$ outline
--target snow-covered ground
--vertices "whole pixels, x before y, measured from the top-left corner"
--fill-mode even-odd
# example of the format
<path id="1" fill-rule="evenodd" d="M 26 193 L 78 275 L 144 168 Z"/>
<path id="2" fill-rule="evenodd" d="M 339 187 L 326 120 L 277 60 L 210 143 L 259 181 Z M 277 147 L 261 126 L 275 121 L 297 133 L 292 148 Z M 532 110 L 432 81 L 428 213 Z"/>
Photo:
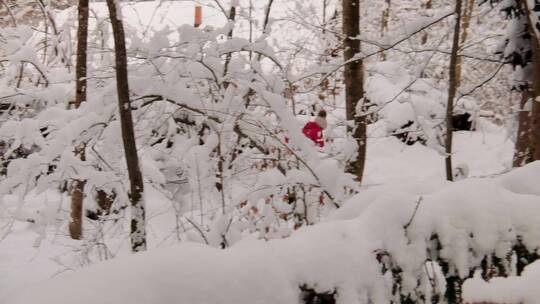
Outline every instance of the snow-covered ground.
<path id="1" fill-rule="evenodd" d="M 479 277 L 467 281 L 464 285 L 464 296 L 467 301 L 480 303 L 484 302 L 505 303 L 520 303 L 533 304 L 540 303 L 540 290 L 537 285 L 540 280 L 540 262 L 534 262 L 525 269 L 521 276 L 512 276 L 505 278 L 494 278 L 488 282 Z"/>
<path id="2" fill-rule="evenodd" d="M 373 139 L 369 141 L 368 159 L 366 171 L 366 191 L 359 196 L 365 195 L 365 202 L 373 199 L 370 193 L 378 195 L 384 189 L 395 191 L 399 189 L 415 195 L 427 194 L 439 189 L 445 185 L 444 158 L 435 151 L 419 144 L 408 146 L 393 137 Z M 70 272 L 69 266 L 61 264 L 64 258 L 75 254 L 78 247 L 76 241 L 68 240 L 66 227 L 53 225 L 57 231 L 50 231 L 49 237 L 42 241 L 39 247 L 33 247 L 40 235 L 40 228 L 30 223 L 17 222 L 13 224 L 11 231 L 0 243 L 0 298 L 20 289 L 30 283 L 47 279 L 65 271 Z M 456 161 L 469 164 L 471 179 L 490 179 L 489 175 L 502 173 L 510 165 L 512 153 L 512 142 L 506 139 L 501 128 L 483 132 L 456 132 Z M 176 223 L 172 206 L 160 202 L 159 193 L 149 192 L 149 217 L 150 247 L 166 246 Z M 351 202 L 329 217 L 346 218 L 355 218 L 358 212 L 349 210 L 356 207 L 357 203 Z M 51 205 L 49 211 L 54 213 L 58 207 L 59 197 L 50 197 Z M 65 210 L 68 210 L 68 200 L 64 199 Z M 119 247 L 113 251 L 123 252 Z M 5 205 L 0 205 L 3 209 L 10 207 Z M 46 200 L 42 195 L 39 199 Z"/>
<path id="3" fill-rule="evenodd" d="M 445 173 L 444 162 L 442 155 L 423 145 L 417 144 L 408 147 L 394 137 L 369 140 L 366 167 L 366 184 L 384 184 L 401 183 L 409 181 L 429 181 L 444 180 Z M 513 143 L 505 137 L 504 130 L 499 130 L 471 132 L 464 131 L 455 133 L 454 164 L 467 164 L 470 170 L 469 177 L 482 177 L 501 173 L 507 170 L 511 163 L 513 148 Z"/>
<path id="4" fill-rule="evenodd" d="M 399 183 L 370 189 L 352 198 L 325 222 L 311 227 L 304 227 L 287 239 L 267 241 L 248 238 L 223 251 L 205 245 L 186 243 L 98 264 L 73 273 L 65 273 L 52 280 L 26 286 L 6 299 L 2 303 L 109 303 L 210 303 L 295 303 L 300 295 L 300 286 L 306 286 L 320 292 L 337 292 L 337 303 L 360 303 L 368 299 L 378 303 L 385 303 L 391 298 L 390 289 L 374 253 L 381 251 L 391 256 L 403 271 L 403 286 L 417 281 L 412 275 L 423 269 L 426 257 L 426 244 L 435 232 L 438 236 L 443 249 L 440 254 L 453 264 L 461 275 L 479 263 L 481 257 L 494 247 L 503 251 L 514 236 L 521 235 L 532 247 L 540 245 L 540 224 L 537 220 L 537 214 L 540 210 L 540 192 L 535 185 L 540 177 L 540 163 L 536 162 L 521 169 L 492 178 L 472 178 L 452 183 L 407 181 L 407 176 Z M 536 303 L 535 289 L 530 289 L 521 281 L 537 278 L 536 265 L 530 265 L 523 278 L 498 279 L 487 285 L 476 280 L 465 285 L 465 295 L 473 300 L 492 299 L 525 300 L 521 303 Z M 37 274 L 30 267 L 8 271 L 9 278 L 3 280 L 37 281 L 39 276 L 46 277 L 46 270 L 54 271 L 43 258 L 59 244 L 35 249 L 35 267 L 39 266 L 44 272 Z M 11 268 L 17 259 L 24 262 L 5 242 L 2 249 L 7 253 Z M 513 288 L 518 285 L 522 287 L 501 297 L 498 287 Z M 25 247 L 22 241 L 15 246 Z"/>
<path id="5" fill-rule="evenodd" d="M 23 212 L 13 197 L 0 201 L 0 214 L 17 214 L 18 222 L 0 217 L 0 228 L 11 226 L 7 235 L 0 235 L 0 303 L 145 303 L 296 303 L 300 295 L 299 286 L 305 285 L 320 292 L 338 291 L 338 302 L 343 303 L 357 303 L 369 298 L 380 304 L 389 298 L 388 284 L 372 251 L 384 248 L 388 252 L 403 252 L 403 257 L 395 257 L 413 273 L 422 262 L 421 243 L 434 232 L 440 233 L 443 243 L 455 242 L 456 247 L 445 254 L 454 259 L 462 272 L 477 261 L 472 257 L 458 255 L 470 245 L 480 253 L 504 241 L 509 227 L 528 236 L 531 243 L 538 244 L 540 228 L 534 218 L 540 211 L 540 192 L 537 186 L 540 175 L 540 163 L 535 163 L 515 172 L 506 173 L 511 167 L 513 144 L 504 128 L 480 121 L 475 132 L 456 132 L 454 139 L 454 164 L 463 164 L 469 169 L 468 178 L 453 184 L 445 181 L 444 156 L 432 148 L 419 144 L 409 146 L 377 129 L 370 129 L 364 185 L 360 192 L 316 226 L 302 228 L 287 239 L 267 242 L 248 237 L 225 251 L 188 241 L 176 246 L 174 206 L 149 186 L 147 190 L 149 252 L 129 256 L 125 241 L 106 240 L 116 259 L 91 266 L 92 262 L 85 259 L 85 250 L 94 250 L 68 238 L 65 221 L 48 223 L 45 234 L 43 222 L 24 222 L 25 218 L 39 218 L 49 222 L 58 210 L 69 210 L 69 200 L 49 191 L 27 201 Z M 189 1 L 126 3 L 123 12 L 131 27 L 156 30 L 193 23 L 194 2 Z M 475 280 L 465 283 L 465 297 L 477 301 L 503 300 L 507 302 L 538 303 L 538 295 L 528 287 L 531 281 L 537 281 L 539 267 L 535 264 L 529 267 L 522 278 L 497 279 L 488 284 Z M 204 5 L 204 26 L 223 26 L 226 20 L 218 9 L 210 7 L 210 1 Z M 104 18 L 107 14 L 105 3 L 93 3 L 92 8 L 97 16 Z M 406 242 L 401 228 L 410 221 L 411 245 Z M 469 243 L 458 236 L 473 230 L 478 239 Z M 391 96 L 403 87 L 397 87 L 377 91 Z M 514 291 L 499 295 L 505 287 Z M 121 231 L 118 235 L 127 239 L 127 233 Z M 277 5 L 283 12 L 291 8 Z"/>

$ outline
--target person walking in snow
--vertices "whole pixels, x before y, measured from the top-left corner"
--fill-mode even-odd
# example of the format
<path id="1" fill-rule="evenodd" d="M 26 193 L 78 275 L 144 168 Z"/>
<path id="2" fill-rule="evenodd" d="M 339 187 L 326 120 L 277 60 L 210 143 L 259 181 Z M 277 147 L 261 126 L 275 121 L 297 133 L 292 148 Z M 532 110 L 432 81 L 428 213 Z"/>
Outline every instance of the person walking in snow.
<path id="1" fill-rule="evenodd" d="M 315 121 L 306 123 L 302 131 L 304 135 L 313 141 L 316 145 L 320 147 L 324 147 L 323 131 L 327 126 L 326 116 L 327 114 L 325 110 L 320 110 L 317 115 Z"/>

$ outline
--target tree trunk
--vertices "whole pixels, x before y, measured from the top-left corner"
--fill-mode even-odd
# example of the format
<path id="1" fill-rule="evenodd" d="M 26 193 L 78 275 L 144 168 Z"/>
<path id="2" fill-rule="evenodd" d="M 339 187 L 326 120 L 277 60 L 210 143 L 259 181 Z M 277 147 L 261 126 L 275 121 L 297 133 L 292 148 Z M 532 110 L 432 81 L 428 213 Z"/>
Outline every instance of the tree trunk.
<path id="1" fill-rule="evenodd" d="M 462 291 L 463 281 L 460 277 L 456 275 L 451 275 L 453 276 L 446 277 L 446 285 L 445 298 L 448 304 L 462 304 L 463 302 L 462 295 Z M 456 0 L 459 1 L 461 0 Z"/>
<path id="2" fill-rule="evenodd" d="M 531 161 L 530 148 L 530 144 L 529 140 L 531 128 L 530 130 L 531 119 L 530 112 L 526 104 L 529 99 L 529 91 L 526 87 L 521 93 L 521 98 L 518 116 L 518 128 L 513 161 L 513 167 L 520 167 Z"/>
<path id="3" fill-rule="evenodd" d="M 323 0 L 322 15 L 322 31 L 323 37 L 326 33 L 327 22 L 327 18 L 326 14 L 328 5 L 328 0 Z"/>
<path id="4" fill-rule="evenodd" d="M 472 16 L 474 9 L 475 0 L 465 0 L 464 6 L 465 10 L 463 13 L 462 24 L 462 29 L 460 40 L 462 45 L 464 45 L 468 37 L 468 29 L 469 29 Z M 457 57 L 457 74 L 456 78 L 457 82 L 457 87 L 459 88 L 461 84 L 462 78 L 462 57 Z"/>
<path id="5" fill-rule="evenodd" d="M 529 8 L 528 1 L 523 1 L 526 9 L 525 13 L 527 16 L 529 31 L 531 35 L 532 65 L 533 74 L 532 77 L 532 96 L 531 94 L 532 101 L 531 118 L 530 141 L 530 145 L 532 160 L 540 160 L 540 40 L 539 33 L 534 29 L 538 29 L 540 21 L 538 19 L 534 20 L 531 20 L 532 17 L 537 15 L 536 7 Z"/>
<path id="6" fill-rule="evenodd" d="M 365 162 L 367 142 L 366 133 L 366 116 L 362 113 L 357 113 L 357 109 L 363 109 L 363 107 L 357 107 L 358 103 L 363 103 L 364 92 L 363 87 L 363 64 L 362 60 L 358 60 L 346 64 L 344 70 L 344 76 L 346 100 L 346 118 L 348 122 L 354 121 L 354 126 L 348 125 L 348 131 L 353 132 L 353 137 L 356 141 L 358 146 L 358 154 L 355 160 L 349 164 L 347 171 L 355 175 L 358 181 L 362 181 Z M 360 5 L 359 0 L 343 0 L 343 32 L 345 37 L 344 44 L 344 60 L 348 61 L 360 52 L 360 40 L 351 38 L 357 37 L 360 33 L 359 22 L 360 24 Z"/>
<path id="7" fill-rule="evenodd" d="M 452 140 L 453 130 L 452 121 L 454 102 L 458 84 L 457 77 L 457 68 L 460 31 L 461 25 L 461 18 L 462 0 L 456 0 L 455 15 L 456 15 L 451 55 L 449 71 L 449 82 L 448 97 L 446 115 L 446 135 L 445 146 L 446 157 L 445 161 L 446 167 L 446 179 L 449 181 L 453 181 L 452 163 Z"/>
<path id="8" fill-rule="evenodd" d="M 78 21 L 77 44 L 76 82 L 76 97 L 74 107 L 78 108 L 82 103 L 86 101 L 87 95 L 87 56 L 88 23 L 89 13 L 89 0 L 79 0 L 78 13 Z"/>
<path id="9" fill-rule="evenodd" d="M 428 31 L 424 31 L 424 32 L 421 39 L 421 44 L 424 45 L 427 43 L 429 34 L 428 35 Z M 422 8 L 426 10 L 428 10 L 432 8 L 432 0 L 427 0 L 425 4 L 422 4 Z"/>
<path id="10" fill-rule="evenodd" d="M 134 128 L 130 104 L 128 79 L 127 64 L 127 58 L 123 23 L 121 17 L 117 11 L 117 4 L 120 1 L 111 0 L 107 0 L 108 7 L 113 31 L 115 50 L 115 55 L 118 101 L 123 143 L 130 183 L 130 191 L 129 195 L 131 203 L 131 235 L 130 235 L 132 251 L 135 252 L 146 250 L 145 211 L 145 204 L 143 195 L 144 191 L 142 175 L 140 170 L 134 133 Z"/>
<path id="11" fill-rule="evenodd" d="M 77 108 L 86 101 L 87 95 L 87 47 L 88 27 L 89 5 L 89 0 L 79 0 L 78 11 L 77 49 L 76 76 L 76 96 L 73 106 Z M 82 238 L 82 223 L 83 207 L 84 189 L 85 181 L 81 180 L 75 180 L 72 185 L 71 202 L 71 221 L 69 225 L 70 238 L 78 240 Z M 83 144 L 75 149 L 75 154 L 79 156 L 81 160 L 85 161 L 85 146 Z"/>
<path id="12" fill-rule="evenodd" d="M 227 75 L 230 62 L 232 58 L 232 53 L 228 53 L 225 60 L 223 72 L 224 79 Z M 234 2 L 231 6 L 228 17 L 229 23 L 234 23 L 236 18 L 236 8 L 234 4 Z M 232 26 L 229 31 L 227 35 L 228 40 L 232 39 L 233 35 L 234 25 L 230 25 Z M 227 88 L 229 84 L 228 82 L 224 82 L 224 87 Z"/>
<path id="13" fill-rule="evenodd" d="M 385 0 L 386 4 L 386 8 L 383 10 L 381 18 L 381 22 L 380 35 L 381 37 L 385 37 L 387 32 L 388 32 L 390 19 L 391 9 L 391 0 Z M 386 61 L 386 54 L 383 50 L 383 52 L 381 52 L 381 59 L 382 61 Z"/>

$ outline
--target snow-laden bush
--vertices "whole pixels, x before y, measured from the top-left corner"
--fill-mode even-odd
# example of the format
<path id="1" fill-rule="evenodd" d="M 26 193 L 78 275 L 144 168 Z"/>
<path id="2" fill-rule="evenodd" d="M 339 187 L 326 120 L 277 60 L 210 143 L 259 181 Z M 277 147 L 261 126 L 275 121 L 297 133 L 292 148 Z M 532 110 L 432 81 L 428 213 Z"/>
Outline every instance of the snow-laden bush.
<path id="1" fill-rule="evenodd" d="M 194 303 L 300 303 L 301 287 L 313 289 L 317 293 L 335 293 L 337 303 L 425 303 L 459 302 L 461 283 L 478 269 L 487 278 L 497 275 L 519 274 L 520 268 L 533 261 L 524 258 L 537 258 L 537 251 L 540 245 L 540 224 L 537 219 L 540 211 L 540 194 L 535 186 L 540 175 L 540 163 L 536 162 L 497 178 L 463 180 L 458 182 L 435 185 L 423 193 L 418 191 L 421 187 L 397 187 L 390 193 L 387 187 L 351 198 L 332 220 L 310 227 L 301 228 L 288 239 L 264 241 L 247 238 L 222 252 L 207 246 L 187 244 L 140 254 L 121 260 L 107 262 L 37 285 L 5 302 L 10 304 L 39 302 L 56 303 L 69 303 L 75 299 L 81 303 Z"/>
<path id="2" fill-rule="evenodd" d="M 440 89 L 436 79 L 411 74 L 397 62 L 385 61 L 371 65 L 367 71 L 366 88 L 366 97 L 369 101 L 370 106 L 365 114 L 370 115 L 375 124 L 374 128 L 378 130 L 374 136 L 393 135 L 409 144 L 420 142 L 436 150 L 443 151 L 444 147 L 445 118 L 447 97 L 447 91 Z M 475 100 L 469 97 L 463 97 L 458 100 L 455 106 L 454 117 L 463 121 L 456 121 L 453 126 L 458 130 L 473 130 L 480 114 L 485 114 Z"/>
<path id="3" fill-rule="evenodd" d="M 137 142 L 145 184 L 163 193 L 172 206 L 167 212 L 176 213 L 178 235 L 223 248 L 252 233 L 258 233 L 261 238 L 283 237 L 299 226 L 318 222 L 321 213 L 327 212 L 343 202 L 356 185 L 351 176 L 343 173 L 344 164 L 330 158 L 321 161 L 316 148 L 301 132 L 302 127 L 289 108 L 283 92 L 287 85 L 286 74 L 273 50 L 266 42 L 266 35 L 252 42 L 241 38 L 226 38 L 232 24 L 221 27 L 201 29 L 186 25 L 140 33 L 127 26 L 130 87 Z M 69 109 L 69 103 L 73 98 L 72 66 L 56 61 L 55 69 L 42 68 L 45 79 L 56 79 L 47 83 L 34 81 L 15 91 L 32 107 L 33 115 L 9 115 L 0 126 L 0 138 L 10 159 L 0 185 L 0 195 L 15 194 L 22 203 L 29 196 L 51 191 L 69 192 L 72 180 L 85 180 L 85 205 L 90 209 L 101 207 L 100 196 L 106 196 L 112 205 L 101 211 L 89 210 L 90 217 L 99 220 L 111 230 L 127 217 L 127 173 L 123 156 L 113 65 L 115 56 L 110 50 L 111 42 L 107 20 L 92 18 L 89 40 L 88 98 L 78 109 Z M 25 39 L 20 34 L 11 43 L 15 54 L 23 54 Z M 5 73 L 1 80 L 10 87 L 17 74 Z M 14 55 L 6 59 L 17 68 L 22 60 Z M 82 161 L 73 151 L 85 147 L 85 157 Z M 64 30 L 70 33 L 72 21 L 68 18 Z M 255 56 L 250 59 L 249 53 L 260 55 L 266 66 Z M 13 154 L 18 149 L 25 149 L 26 155 Z M 27 27 L 15 30 L 26 34 Z M 39 59 L 40 53 L 33 51 L 32 55 Z M 67 221 L 63 213 L 59 218 Z"/>

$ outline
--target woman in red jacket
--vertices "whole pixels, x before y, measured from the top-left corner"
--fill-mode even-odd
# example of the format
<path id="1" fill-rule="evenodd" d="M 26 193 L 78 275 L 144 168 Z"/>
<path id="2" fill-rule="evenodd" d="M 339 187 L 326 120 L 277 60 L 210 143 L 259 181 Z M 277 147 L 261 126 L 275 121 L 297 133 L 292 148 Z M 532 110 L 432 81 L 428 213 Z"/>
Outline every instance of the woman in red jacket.
<path id="1" fill-rule="evenodd" d="M 305 136 L 311 139 L 314 143 L 320 147 L 324 147 L 323 131 L 327 126 L 326 115 L 326 111 L 320 110 L 314 122 L 309 122 L 304 126 L 302 131 Z"/>

